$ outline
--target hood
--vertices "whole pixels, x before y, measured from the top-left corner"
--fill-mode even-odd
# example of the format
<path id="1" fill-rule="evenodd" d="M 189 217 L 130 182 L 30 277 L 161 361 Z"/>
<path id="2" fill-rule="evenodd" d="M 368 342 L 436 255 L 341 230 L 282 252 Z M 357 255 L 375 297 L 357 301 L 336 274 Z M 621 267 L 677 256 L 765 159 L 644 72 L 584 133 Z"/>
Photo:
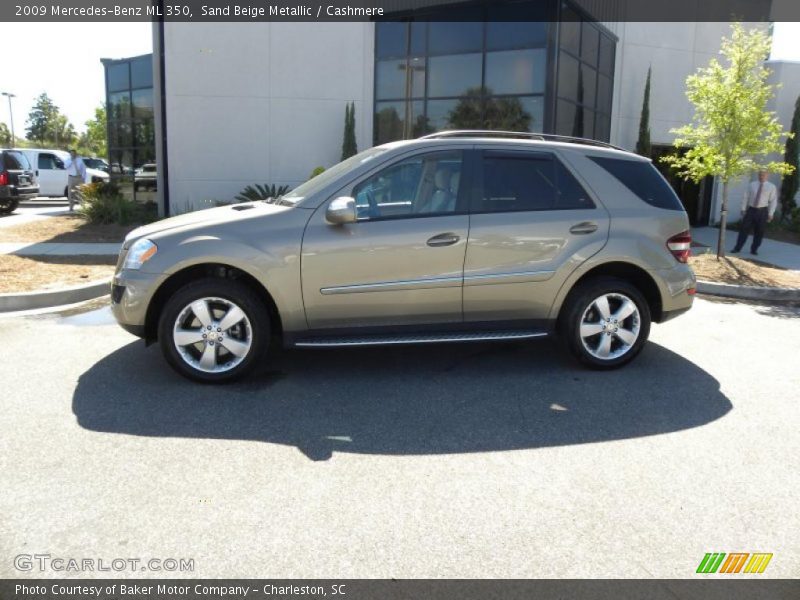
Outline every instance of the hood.
<path id="1" fill-rule="evenodd" d="M 281 213 L 293 208 L 287 206 L 271 204 L 261 201 L 255 201 L 190 212 L 158 221 L 135 229 L 126 236 L 125 243 L 143 237 L 147 237 L 173 230 L 190 230 L 198 226 L 205 226 L 255 218 Z"/>
<path id="2" fill-rule="evenodd" d="M 105 172 L 98 169 L 91 168 L 87 167 L 86 170 L 87 175 L 94 177 L 98 177 L 104 179 L 108 179 L 109 175 Z"/>

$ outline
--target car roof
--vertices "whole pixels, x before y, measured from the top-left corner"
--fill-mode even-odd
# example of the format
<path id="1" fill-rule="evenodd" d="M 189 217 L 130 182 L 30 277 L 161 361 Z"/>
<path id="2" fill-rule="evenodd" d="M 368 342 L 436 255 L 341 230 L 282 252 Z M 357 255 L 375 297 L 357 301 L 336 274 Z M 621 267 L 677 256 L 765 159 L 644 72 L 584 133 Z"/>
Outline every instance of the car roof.
<path id="1" fill-rule="evenodd" d="M 543 150 L 555 148 L 581 152 L 592 155 L 601 155 L 645 162 L 651 161 L 647 158 L 613 145 L 589 139 L 522 132 L 505 132 L 462 130 L 440 132 L 410 140 L 405 140 L 387 143 L 382 146 L 390 150 L 402 148 L 412 149 L 416 147 L 422 148 L 440 145 L 460 145 L 469 146 L 477 144 L 497 145 L 529 149 L 538 149 Z"/>

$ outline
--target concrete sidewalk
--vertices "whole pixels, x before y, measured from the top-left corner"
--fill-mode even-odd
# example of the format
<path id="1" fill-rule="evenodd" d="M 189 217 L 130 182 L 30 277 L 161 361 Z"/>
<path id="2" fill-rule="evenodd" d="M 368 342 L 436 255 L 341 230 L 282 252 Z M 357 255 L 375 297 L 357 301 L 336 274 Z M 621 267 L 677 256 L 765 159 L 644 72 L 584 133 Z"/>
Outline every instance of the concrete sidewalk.
<path id="1" fill-rule="evenodd" d="M 83 255 L 116 256 L 119 252 L 122 243 L 56 243 L 16 242 L 0 243 L 0 254 L 12 254 L 20 256 L 48 255 L 69 256 Z"/>
<path id="2" fill-rule="evenodd" d="M 37 206 L 25 206 L 21 205 L 15 212 L 9 215 L 4 215 L 0 220 L 0 228 L 11 227 L 45 219 L 51 217 L 71 214 L 68 209 L 68 207 L 65 203 L 63 206 L 59 205 Z"/>
<path id="3" fill-rule="evenodd" d="M 800 245 L 775 241 L 765 237 L 755 259 L 770 264 L 787 269 L 800 271 Z M 692 240 L 711 247 L 712 253 L 716 251 L 719 232 L 718 228 L 706 227 L 692 229 Z M 726 229 L 726 255 L 730 255 L 730 251 L 735 244 L 738 232 Z M 752 256 L 749 252 L 750 244 L 752 238 L 751 236 L 740 254 L 733 256 L 740 256 L 747 259 Z"/>

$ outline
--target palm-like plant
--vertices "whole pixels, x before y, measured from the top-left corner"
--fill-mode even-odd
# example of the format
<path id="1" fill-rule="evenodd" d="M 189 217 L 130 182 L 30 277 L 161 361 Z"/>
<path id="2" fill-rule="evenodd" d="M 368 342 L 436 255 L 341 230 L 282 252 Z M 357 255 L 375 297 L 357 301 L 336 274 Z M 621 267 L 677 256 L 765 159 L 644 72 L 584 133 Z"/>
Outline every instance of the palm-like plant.
<path id="1" fill-rule="evenodd" d="M 287 193 L 290 189 L 288 185 L 284 185 L 278 186 L 274 184 L 253 184 L 244 188 L 235 198 L 238 202 L 247 202 L 261 200 L 267 201 L 276 199 L 281 196 Z"/>

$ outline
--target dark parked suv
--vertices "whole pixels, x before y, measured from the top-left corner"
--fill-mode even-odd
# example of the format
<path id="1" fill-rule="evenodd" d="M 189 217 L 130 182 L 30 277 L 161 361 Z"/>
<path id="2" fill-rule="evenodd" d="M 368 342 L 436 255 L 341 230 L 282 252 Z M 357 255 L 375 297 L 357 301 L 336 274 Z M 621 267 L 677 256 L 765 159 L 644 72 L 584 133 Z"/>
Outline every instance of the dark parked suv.
<path id="1" fill-rule="evenodd" d="M 13 212 L 17 207 L 20 201 L 34 198 L 38 195 L 39 189 L 35 182 L 33 172 L 27 159 L 21 152 L 14 150 L 0 150 L 0 214 L 7 214 Z"/>

